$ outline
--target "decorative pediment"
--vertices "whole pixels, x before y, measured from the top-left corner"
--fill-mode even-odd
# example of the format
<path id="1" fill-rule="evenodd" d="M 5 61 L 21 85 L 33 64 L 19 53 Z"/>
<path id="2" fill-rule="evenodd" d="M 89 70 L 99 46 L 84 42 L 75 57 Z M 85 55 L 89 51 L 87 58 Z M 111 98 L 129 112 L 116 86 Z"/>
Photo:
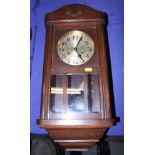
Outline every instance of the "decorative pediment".
<path id="1" fill-rule="evenodd" d="M 97 19 L 105 19 L 106 14 L 100 11 L 97 11 L 92 8 L 90 8 L 90 7 L 79 4 L 70 4 L 72 5 L 67 5 L 51 13 L 48 13 L 46 16 L 46 21 L 49 20 L 61 20 L 66 19 L 64 20 L 69 19 L 67 20 L 76 19 L 94 19 L 92 18 Z"/>

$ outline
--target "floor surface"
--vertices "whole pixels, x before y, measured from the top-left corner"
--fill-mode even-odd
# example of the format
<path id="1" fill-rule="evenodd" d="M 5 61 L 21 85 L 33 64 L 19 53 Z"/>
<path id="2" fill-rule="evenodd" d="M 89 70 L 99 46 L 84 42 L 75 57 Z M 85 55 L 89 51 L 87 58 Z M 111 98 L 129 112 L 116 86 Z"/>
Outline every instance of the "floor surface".
<path id="1" fill-rule="evenodd" d="M 109 143 L 110 151 L 110 155 L 124 155 L 124 143 L 122 142 L 107 142 Z M 65 155 L 97 155 L 97 147 L 95 144 L 95 146 L 88 150 L 89 151 L 77 152 L 73 152 L 71 153 L 72 152 L 67 152 L 66 150 Z"/>

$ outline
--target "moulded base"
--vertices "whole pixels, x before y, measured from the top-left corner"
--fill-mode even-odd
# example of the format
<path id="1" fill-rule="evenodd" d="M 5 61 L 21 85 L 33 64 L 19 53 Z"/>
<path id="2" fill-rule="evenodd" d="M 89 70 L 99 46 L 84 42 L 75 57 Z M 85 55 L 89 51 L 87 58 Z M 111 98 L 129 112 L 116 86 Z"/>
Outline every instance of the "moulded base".
<path id="1" fill-rule="evenodd" d="M 45 128 L 48 132 L 49 136 L 64 149 L 68 150 L 77 151 L 82 151 L 87 150 L 98 142 L 99 142 L 99 139 L 101 139 L 105 133 L 105 131 L 113 125 L 115 121 L 113 120 L 115 119 L 106 119 L 102 120 L 72 120 L 73 123 L 67 120 L 64 120 L 60 122 L 60 120 L 38 120 L 38 124 L 43 128 Z"/>

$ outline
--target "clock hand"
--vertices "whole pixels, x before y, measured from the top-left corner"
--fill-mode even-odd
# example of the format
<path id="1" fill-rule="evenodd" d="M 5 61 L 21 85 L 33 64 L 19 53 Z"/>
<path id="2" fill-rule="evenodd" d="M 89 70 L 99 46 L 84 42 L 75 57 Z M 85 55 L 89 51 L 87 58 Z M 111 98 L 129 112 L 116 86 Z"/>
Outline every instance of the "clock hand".
<path id="1" fill-rule="evenodd" d="M 84 61 L 81 55 L 78 51 L 77 48 L 74 48 L 74 49 L 77 53 L 79 58 L 83 61 Z"/>
<path id="2" fill-rule="evenodd" d="M 75 48 L 73 48 L 77 50 L 77 48 L 79 44 L 82 39 L 83 35 L 82 35 L 79 40 Z"/>
<path id="3" fill-rule="evenodd" d="M 82 35 L 79 40 L 75 48 L 74 49 L 77 53 L 79 58 L 83 61 L 84 61 L 81 55 L 78 51 L 77 48 L 79 44 L 82 39 L 83 35 Z"/>
<path id="4" fill-rule="evenodd" d="M 78 58 L 79 56 L 81 60 L 84 61 L 81 55 L 82 54 L 78 54 Z"/>

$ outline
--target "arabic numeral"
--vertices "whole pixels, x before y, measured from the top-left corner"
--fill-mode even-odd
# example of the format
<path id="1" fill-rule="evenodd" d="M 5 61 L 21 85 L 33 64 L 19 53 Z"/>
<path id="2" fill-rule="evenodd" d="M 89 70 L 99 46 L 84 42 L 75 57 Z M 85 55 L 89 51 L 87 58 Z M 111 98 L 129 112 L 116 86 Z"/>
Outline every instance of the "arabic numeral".
<path id="1" fill-rule="evenodd" d="M 68 45 L 67 44 L 67 42 L 62 42 L 62 46 Z"/>
<path id="2" fill-rule="evenodd" d="M 62 56 L 62 59 L 66 58 L 66 55 L 64 53 Z"/>
<path id="3" fill-rule="evenodd" d="M 92 51 L 91 47 L 87 47 L 89 51 Z"/>
<path id="4" fill-rule="evenodd" d="M 64 51 L 64 48 L 59 48 L 59 51 L 62 52 Z"/>
<path id="5" fill-rule="evenodd" d="M 67 62 L 70 63 L 70 59 L 68 57 Z"/>
<path id="6" fill-rule="evenodd" d="M 85 45 L 88 45 L 89 43 L 89 41 L 85 41 Z"/>
<path id="7" fill-rule="evenodd" d="M 88 59 L 90 57 L 88 53 L 86 56 Z"/>
<path id="8" fill-rule="evenodd" d="M 78 34 L 77 36 L 73 36 L 73 40 L 76 39 L 77 41 L 78 37 Z"/>
<path id="9" fill-rule="evenodd" d="M 67 42 L 71 41 L 70 40 L 69 36 L 68 38 L 67 36 Z"/>

